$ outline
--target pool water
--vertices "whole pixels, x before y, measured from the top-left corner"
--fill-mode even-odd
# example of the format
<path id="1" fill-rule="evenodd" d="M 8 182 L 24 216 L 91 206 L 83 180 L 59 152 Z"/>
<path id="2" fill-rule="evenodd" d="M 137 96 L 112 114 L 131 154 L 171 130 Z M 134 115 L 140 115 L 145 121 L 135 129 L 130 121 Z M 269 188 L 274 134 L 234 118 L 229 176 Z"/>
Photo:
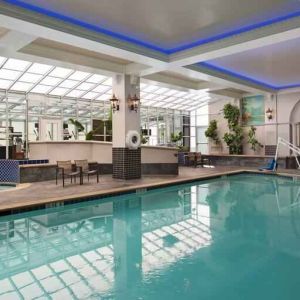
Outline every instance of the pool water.
<path id="1" fill-rule="evenodd" d="M 228 299 L 232 300 L 255 299 L 299 299 L 300 289 L 300 182 L 287 178 L 272 176 L 242 174 L 135 194 L 70 205 L 0 218 L 0 299 L 153 299 Z"/>
<path id="2" fill-rule="evenodd" d="M 10 189 L 15 188 L 15 185 L 1 184 L 0 185 L 0 191 L 6 190 Z"/>

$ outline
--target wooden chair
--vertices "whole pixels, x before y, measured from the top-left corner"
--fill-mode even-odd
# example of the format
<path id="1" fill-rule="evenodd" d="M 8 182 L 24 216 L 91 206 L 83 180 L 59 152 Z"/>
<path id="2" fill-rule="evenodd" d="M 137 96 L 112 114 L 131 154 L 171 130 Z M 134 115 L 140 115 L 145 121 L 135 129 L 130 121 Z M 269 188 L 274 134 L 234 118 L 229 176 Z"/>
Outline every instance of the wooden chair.
<path id="1" fill-rule="evenodd" d="M 75 160 L 75 166 L 81 168 L 82 175 L 87 175 L 89 182 L 89 177 L 95 175 L 97 176 L 97 183 L 99 183 L 99 168 L 98 163 L 96 169 L 90 169 L 90 168 L 89 164 L 87 160 Z"/>
<path id="2" fill-rule="evenodd" d="M 210 165 L 210 160 L 207 158 L 203 157 L 203 155 L 199 152 L 197 153 L 195 153 L 195 167 L 198 167 L 196 166 L 201 165 L 203 167 L 205 165 Z"/>
<path id="3" fill-rule="evenodd" d="M 190 166 L 195 166 L 195 154 L 194 152 L 190 152 L 187 154 L 188 164 Z"/>
<path id="4" fill-rule="evenodd" d="M 81 176 L 82 178 L 81 170 L 76 167 L 76 169 L 74 172 L 73 166 L 70 160 L 68 161 L 57 161 L 56 174 L 56 186 L 58 183 L 58 176 L 60 175 L 62 176 L 63 184 L 63 188 L 65 185 L 65 177 L 70 177 L 71 179 L 71 184 L 73 181 L 73 177 L 76 184 L 76 178 L 78 174 L 80 177 L 80 184 L 82 184 Z"/>

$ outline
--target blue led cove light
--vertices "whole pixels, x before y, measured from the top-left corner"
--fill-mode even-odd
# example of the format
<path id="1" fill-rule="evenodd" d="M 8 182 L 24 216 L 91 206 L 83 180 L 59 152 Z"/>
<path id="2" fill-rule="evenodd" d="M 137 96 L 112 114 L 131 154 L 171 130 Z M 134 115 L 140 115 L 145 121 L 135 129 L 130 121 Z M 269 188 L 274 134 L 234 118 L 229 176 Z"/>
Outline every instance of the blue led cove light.
<path id="1" fill-rule="evenodd" d="M 200 62 L 202 63 L 198 63 L 198 65 L 218 72 L 223 73 L 232 77 L 258 85 L 269 89 L 278 90 L 300 87 L 300 82 L 299 84 L 295 84 L 278 86 L 262 81 L 257 80 L 254 78 L 247 75 L 241 74 L 231 70 L 220 67 L 211 63 L 205 62 Z"/>
<path id="2" fill-rule="evenodd" d="M 300 16 L 300 11 L 296 11 L 292 13 L 277 17 L 261 22 L 255 24 L 249 25 L 207 38 L 168 49 L 166 48 L 160 47 L 150 42 L 145 41 L 112 31 L 80 20 L 75 18 L 58 13 L 48 9 L 42 8 L 38 6 L 30 4 L 20 0 L 1 0 L 3 2 L 34 12 L 71 24 L 96 32 L 103 34 L 107 36 L 139 46 L 151 50 L 167 55 L 170 55 L 185 50 L 227 38 L 240 34 L 264 27 L 277 23 L 283 22 Z M 249 76 L 237 73 L 233 71 L 205 62 L 202 62 L 197 65 L 199 65 L 228 75 L 270 89 L 277 90 L 291 88 L 300 87 L 300 83 L 282 86 L 276 86 L 267 82 L 259 81 Z"/>
<path id="3" fill-rule="evenodd" d="M 190 49 L 199 46 L 234 36 L 243 33 L 247 32 L 277 23 L 283 22 L 300 16 L 300 11 L 296 11 L 282 16 L 272 18 L 268 20 L 261 22 L 249 25 L 233 30 L 196 41 L 175 47 L 167 49 L 156 45 L 152 43 L 128 36 L 124 34 L 117 33 L 83 21 L 53 11 L 48 9 L 42 8 L 38 6 L 30 4 L 20 0 L 2 0 L 2 1 L 15 6 L 41 14 L 78 26 L 96 32 L 121 40 L 127 42 L 152 50 L 168 55 L 173 54 L 177 52 Z"/>

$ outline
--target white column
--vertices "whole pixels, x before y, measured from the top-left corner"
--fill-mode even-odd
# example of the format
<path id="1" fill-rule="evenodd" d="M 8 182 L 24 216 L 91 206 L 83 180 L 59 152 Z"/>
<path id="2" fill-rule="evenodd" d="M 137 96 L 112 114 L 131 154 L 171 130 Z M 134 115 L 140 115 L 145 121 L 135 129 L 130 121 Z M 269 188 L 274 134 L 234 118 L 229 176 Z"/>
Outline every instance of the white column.
<path id="1" fill-rule="evenodd" d="M 120 109 L 113 114 L 113 148 L 126 148 L 126 135 L 129 130 L 133 130 L 140 131 L 140 108 L 137 112 L 129 110 L 128 101 L 128 97 L 136 94 L 139 98 L 139 82 L 140 84 L 139 78 L 128 75 L 115 75 L 113 78 L 113 92 L 120 101 Z"/>
<path id="2" fill-rule="evenodd" d="M 113 132 L 113 177 L 120 179 L 137 179 L 141 177 L 141 151 L 140 147 L 137 149 L 129 149 L 126 144 L 126 137 L 129 131 L 135 131 L 140 135 L 140 105 L 136 111 L 130 109 L 128 101 L 129 97 L 133 97 L 135 94 L 138 98 L 140 97 L 139 88 L 139 78 L 128 75 L 115 75 L 113 78 L 113 93 L 120 101 L 118 111 L 113 112 L 112 124 Z"/>

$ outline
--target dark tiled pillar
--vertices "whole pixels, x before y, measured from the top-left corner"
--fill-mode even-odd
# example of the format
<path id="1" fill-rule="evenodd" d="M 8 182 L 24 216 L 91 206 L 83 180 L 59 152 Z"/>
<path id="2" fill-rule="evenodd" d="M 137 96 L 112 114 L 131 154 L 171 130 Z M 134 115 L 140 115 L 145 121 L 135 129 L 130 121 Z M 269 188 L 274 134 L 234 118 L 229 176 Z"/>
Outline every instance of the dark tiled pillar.
<path id="1" fill-rule="evenodd" d="M 113 178 L 120 179 L 137 179 L 141 178 L 141 148 L 137 149 L 119 148 L 113 148 Z"/>

